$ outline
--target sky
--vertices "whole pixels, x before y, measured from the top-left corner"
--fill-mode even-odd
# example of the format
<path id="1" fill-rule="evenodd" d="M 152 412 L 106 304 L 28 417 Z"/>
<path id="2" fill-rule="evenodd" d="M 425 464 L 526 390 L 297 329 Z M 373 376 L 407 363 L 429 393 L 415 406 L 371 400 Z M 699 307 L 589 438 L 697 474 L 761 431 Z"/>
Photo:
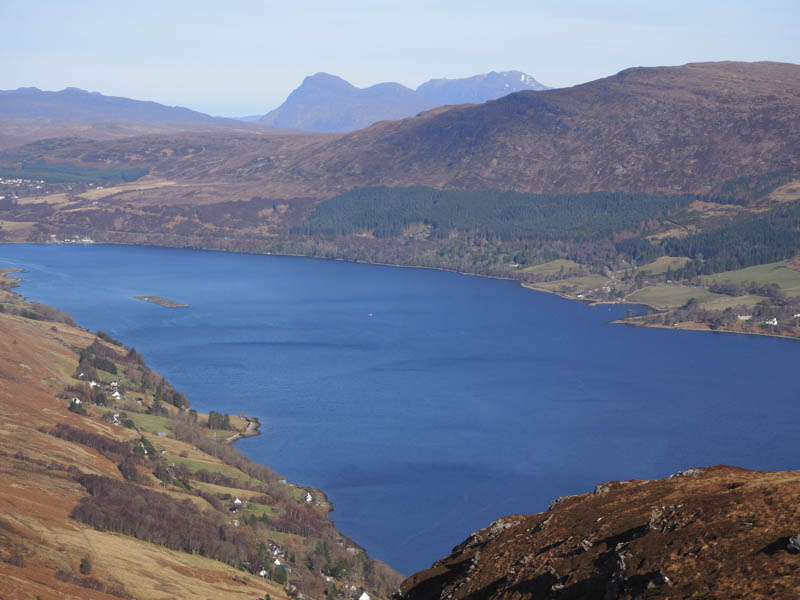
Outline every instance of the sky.
<path id="1" fill-rule="evenodd" d="M 565 87 L 608 76 L 628 67 L 669 65 L 719 60 L 800 62 L 800 48 L 796 27 L 800 20 L 800 3 L 796 0 L 630 0 L 518 1 L 492 0 L 312 1 L 226 0 L 222 1 L 146 0 L 0 0 L 0 90 L 29 86 L 50 90 L 77 87 L 102 93 L 182 106 L 219 116 L 261 115 L 278 106 L 305 76 L 322 71 L 335 74 L 360 87 L 393 80 L 413 88 L 433 77 L 464 77 L 493 70 L 522 70 L 550 87 Z"/>

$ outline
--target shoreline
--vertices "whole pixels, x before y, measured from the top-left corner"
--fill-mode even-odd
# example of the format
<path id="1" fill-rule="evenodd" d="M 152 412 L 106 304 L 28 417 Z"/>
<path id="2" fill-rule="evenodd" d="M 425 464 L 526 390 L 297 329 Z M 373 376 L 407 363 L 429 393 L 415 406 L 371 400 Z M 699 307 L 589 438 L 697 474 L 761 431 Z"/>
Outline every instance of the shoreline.
<path id="1" fill-rule="evenodd" d="M 285 476 L 282 480 L 285 485 L 309 495 L 313 500 L 306 500 L 304 504 L 323 511 L 325 519 L 330 522 L 337 534 L 352 546 L 360 550 L 365 556 L 369 556 L 367 549 L 360 543 L 338 529 L 334 520 L 330 518 L 330 514 L 336 509 L 325 491 L 314 486 L 298 483 L 289 479 L 290 476 Z M 236 442 L 261 435 L 261 419 L 257 416 L 240 415 L 248 423 L 243 430 L 235 431 L 232 435 L 216 441 L 225 445 L 236 447 Z M 29 302 L 28 298 L 11 289 L 19 286 L 24 280 L 13 275 L 25 273 L 26 269 L 18 268 L 0 269 L 0 289 L 24 302 Z M 94 335 L 93 331 L 77 323 L 72 326 Z M 146 435 L 146 431 L 134 424 L 133 429 L 141 435 Z M 255 463 L 271 469 L 270 464 L 252 461 Z M 237 450 L 250 460 L 246 453 L 237 448 Z M 221 411 L 225 407 L 220 407 Z"/>
<path id="2" fill-rule="evenodd" d="M 766 332 L 744 331 L 724 328 L 712 329 L 708 326 L 700 327 L 696 327 L 687 325 L 681 326 L 672 326 L 662 325 L 655 323 L 645 323 L 634 319 L 630 320 L 625 319 L 610 321 L 611 324 L 617 324 L 640 328 L 659 329 L 678 331 L 685 331 L 727 334 L 749 335 L 781 339 L 797 341 L 798 337 Z M 700 326 L 705 324 L 698 323 Z"/>
<path id="3" fill-rule="evenodd" d="M 189 250 L 258 256 L 268 256 L 350 263 L 384 267 L 429 270 L 474 277 L 513 282 L 528 290 L 550 294 L 572 302 L 578 302 L 591 306 L 613 305 L 626 306 L 642 306 L 660 314 L 668 311 L 642 302 L 629 302 L 623 299 L 617 300 L 594 300 L 590 298 L 578 298 L 561 292 L 540 287 L 535 283 L 525 281 L 511 276 L 492 275 L 455 270 L 444 267 L 376 262 L 357 259 L 331 258 L 312 256 L 294 253 L 241 251 L 185 246 L 168 246 L 156 244 L 101 241 L 91 245 L 123 246 Z M 672 326 L 646 325 L 624 318 L 608 321 L 609 324 L 629 325 L 637 327 L 689 331 L 725 332 L 770 337 L 799 341 L 799 336 L 722 329 L 712 330 L 686 326 Z M 62 245 L 48 242 L 0 242 L 0 244 L 17 245 L 39 245 L 43 246 Z M 14 272 L 24 272 L 24 269 L 14 269 Z"/>
<path id="4" fill-rule="evenodd" d="M 238 431 L 224 440 L 224 443 L 231 445 L 240 440 L 249 437 L 254 437 L 261 434 L 260 427 L 261 425 L 258 417 L 241 416 L 247 421 L 247 425 L 244 431 Z"/>

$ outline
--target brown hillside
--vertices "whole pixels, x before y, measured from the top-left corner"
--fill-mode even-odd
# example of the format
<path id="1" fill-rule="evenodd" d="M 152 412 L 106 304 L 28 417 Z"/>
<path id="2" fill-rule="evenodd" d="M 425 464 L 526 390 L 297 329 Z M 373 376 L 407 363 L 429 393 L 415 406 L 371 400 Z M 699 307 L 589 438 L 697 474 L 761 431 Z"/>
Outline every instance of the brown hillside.
<path id="1" fill-rule="evenodd" d="M 616 482 L 598 485 L 594 493 L 564 498 L 554 503 L 547 513 L 505 517 L 471 536 L 431 568 L 408 578 L 401 587 L 403 600 L 553 599 L 706 598 L 799 598 L 800 554 L 786 548 L 790 537 L 800 532 L 800 510 L 796 501 L 800 493 L 800 472 L 765 473 L 718 465 L 708 469 L 693 469 L 664 480 Z"/>
<path id="2" fill-rule="evenodd" d="M 341 174 L 335 179 L 347 185 L 406 185 L 410 183 L 465 189 L 495 188 L 537 192 L 569 192 L 599 190 L 627 190 L 673 192 L 704 192 L 715 183 L 747 173 L 797 169 L 800 154 L 800 66 L 775 63 L 700 63 L 678 67 L 632 68 L 610 77 L 569 88 L 537 92 L 521 92 L 485 104 L 432 112 L 413 119 L 380 124 L 328 144 L 325 171 Z M 313 156 L 301 161 L 304 168 L 313 169 Z"/>
<path id="3" fill-rule="evenodd" d="M 387 598 L 403 578 L 384 564 L 367 558 L 353 541 L 341 536 L 326 517 L 331 507 L 321 492 L 289 484 L 265 467 L 249 462 L 230 447 L 212 442 L 212 430 L 203 426 L 212 416 L 196 415 L 192 426 L 174 404 L 155 412 L 160 397 L 170 398 L 169 384 L 147 368 L 141 357 L 104 334 L 106 341 L 71 324 L 71 317 L 41 304 L 27 303 L 11 291 L 9 279 L 0 276 L 0 599 L 191 598 L 195 599 L 322 598 L 336 585 L 341 600 L 350 600 L 366 587 L 373 598 Z M 228 416 L 216 426 L 234 434 L 229 439 L 253 434 L 252 421 Z M 326 579 L 321 572 L 333 561 L 338 570 Z M 89 559 L 90 573 L 81 572 L 81 562 Z M 115 400 L 110 389 L 123 390 L 122 398 Z M 184 540 L 192 536 L 197 541 L 190 549 Z M 83 397 L 78 409 L 69 399 Z M 110 361 L 116 368 L 116 375 L 108 371 Z M 98 389 L 108 394 L 101 402 Z M 244 500 L 238 508 L 233 497 Z M 313 491 L 314 503 L 305 497 Z"/>
<path id="4" fill-rule="evenodd" d="M 271 198 L 328 197 L 343 190 L 367 185 L 422 185 L 466 189 L 498 188 L 534 192 L 573 192 L 599 190 L 666 192 L 705 192 L 722 181 L 743 175 L 780 171 L 796 172 L 800 164 L 800 66 L 791 64 L 726 62 L 690 64 L 678 67 L 632 68 L 613 76 L 570 88 L 533 92 L 520 92 L 485 104 L 448 107 L 403 120 L 383 122 L 346 135 L 262 136 L 239 134 L 202 134 L 140 137 L 106 142 L 71 140 L 38 143 L 0 156 L 3 162 L 44 158 L 53 162 L 74 161 L 92 165 L 152 167 L 154 175 L 183 182 L 237 184 L 229 194 L 223 186 L 214 191 L 219 200 L 258 196 Z M 176 202 L 176 189 L 160 191 Z"/>
<path id="5" fill-rule="evenodd" d="M 56 393 L 70 379 L 78 360 L 69 345 L 89 345 L 95 336 L 74 327 L 0 314 L 0 560 L 0 598 L 84 599 L 114 598 L 127 595 L 138 598 L 254 598 L 269 592 L 275 598 L 285 597 L 281 588 L 213 560 L 174 551 L 113 533 L 96 531 L 69 518 L 71 512 L 86 492 L 67 472 L 69 467 L 122 480 L 116 464 L 95 450 L 38 431 L 59 422 L 119 439 L 134 437 L 132 432 L 70 413 Z M 83 587 L 89 578 L 79 575 L 79 562 L 87 556 L 93 564 L 91 578 L 104 583 L 105 592 Z M 13 565 L 12 555 L 22 557 L 23 566 Z"/>

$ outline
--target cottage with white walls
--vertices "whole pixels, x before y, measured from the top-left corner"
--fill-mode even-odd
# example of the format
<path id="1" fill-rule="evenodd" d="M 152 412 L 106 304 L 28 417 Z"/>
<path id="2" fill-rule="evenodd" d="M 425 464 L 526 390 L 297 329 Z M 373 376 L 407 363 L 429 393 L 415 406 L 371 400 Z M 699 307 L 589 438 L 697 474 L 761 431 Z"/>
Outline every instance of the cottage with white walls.
<path id="1" fill-rule="evenodd" d="M 359 600 L 371 600 L 369 594 L 365 591 L 359 596 Z"/>
<path id="2" fill-rule="evenodd" d="M 233 504 L 236 506 L 240 506 L 242 504 L 242 500 L 240 500 L 237 496 L 234 500 Z"/>

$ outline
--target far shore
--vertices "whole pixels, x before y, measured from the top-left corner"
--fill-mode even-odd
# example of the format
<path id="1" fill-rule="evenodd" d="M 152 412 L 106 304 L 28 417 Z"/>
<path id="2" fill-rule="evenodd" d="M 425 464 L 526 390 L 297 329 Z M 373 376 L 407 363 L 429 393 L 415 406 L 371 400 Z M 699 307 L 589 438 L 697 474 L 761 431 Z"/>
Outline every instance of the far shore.
<path id="1" fill-rule="evenodd" d="M 656 307 L 643 302 L 629 302 L 623 299 L 613 300 L 599 300 L 588 298 L 578 298 L 572 295 L 538 286 L 536 283 L 528 282 L 512 276 L 494 275 L 461 271 L 444 267 L 376 262 L 358 259 L 328 258 L 293 253 L 237 251 L 214 248 L 175 246 L 141 243 L 109 242 L 103 241 L 95 245 L 109 245 L 150 247 L 176 249 L 186 249 L 234 254 L 242 254 L 258 256 L 272 256 L 342 262 L 399 268 L 431 270 L 504 281 L 517 282 L 520 286 L 529 290 L 554 295 L 566 300 L 579 302 L 592 306 L 607 305 L 630 306 L 642 306 L 656 312 L 666 312 L 663 308 Z M 660 329 L 736 333 L 746 335 L 753 335 L 795 340 L 800 339 L 795 336 L 762 332 L 733 330 L 721 328 L 713 330 L 698 323 L 691 325 L 677 324 L 673 326 L 667 326 L 637 322 L 633 319 L 626 318 L 613 320 L 608 323 Z M 0 242 L 4 244 L 27 244 L 50 245 L 50 243 L 22 242 Z M 22 272 L 22 269 L 12 269 L 13 272 Z"/>

